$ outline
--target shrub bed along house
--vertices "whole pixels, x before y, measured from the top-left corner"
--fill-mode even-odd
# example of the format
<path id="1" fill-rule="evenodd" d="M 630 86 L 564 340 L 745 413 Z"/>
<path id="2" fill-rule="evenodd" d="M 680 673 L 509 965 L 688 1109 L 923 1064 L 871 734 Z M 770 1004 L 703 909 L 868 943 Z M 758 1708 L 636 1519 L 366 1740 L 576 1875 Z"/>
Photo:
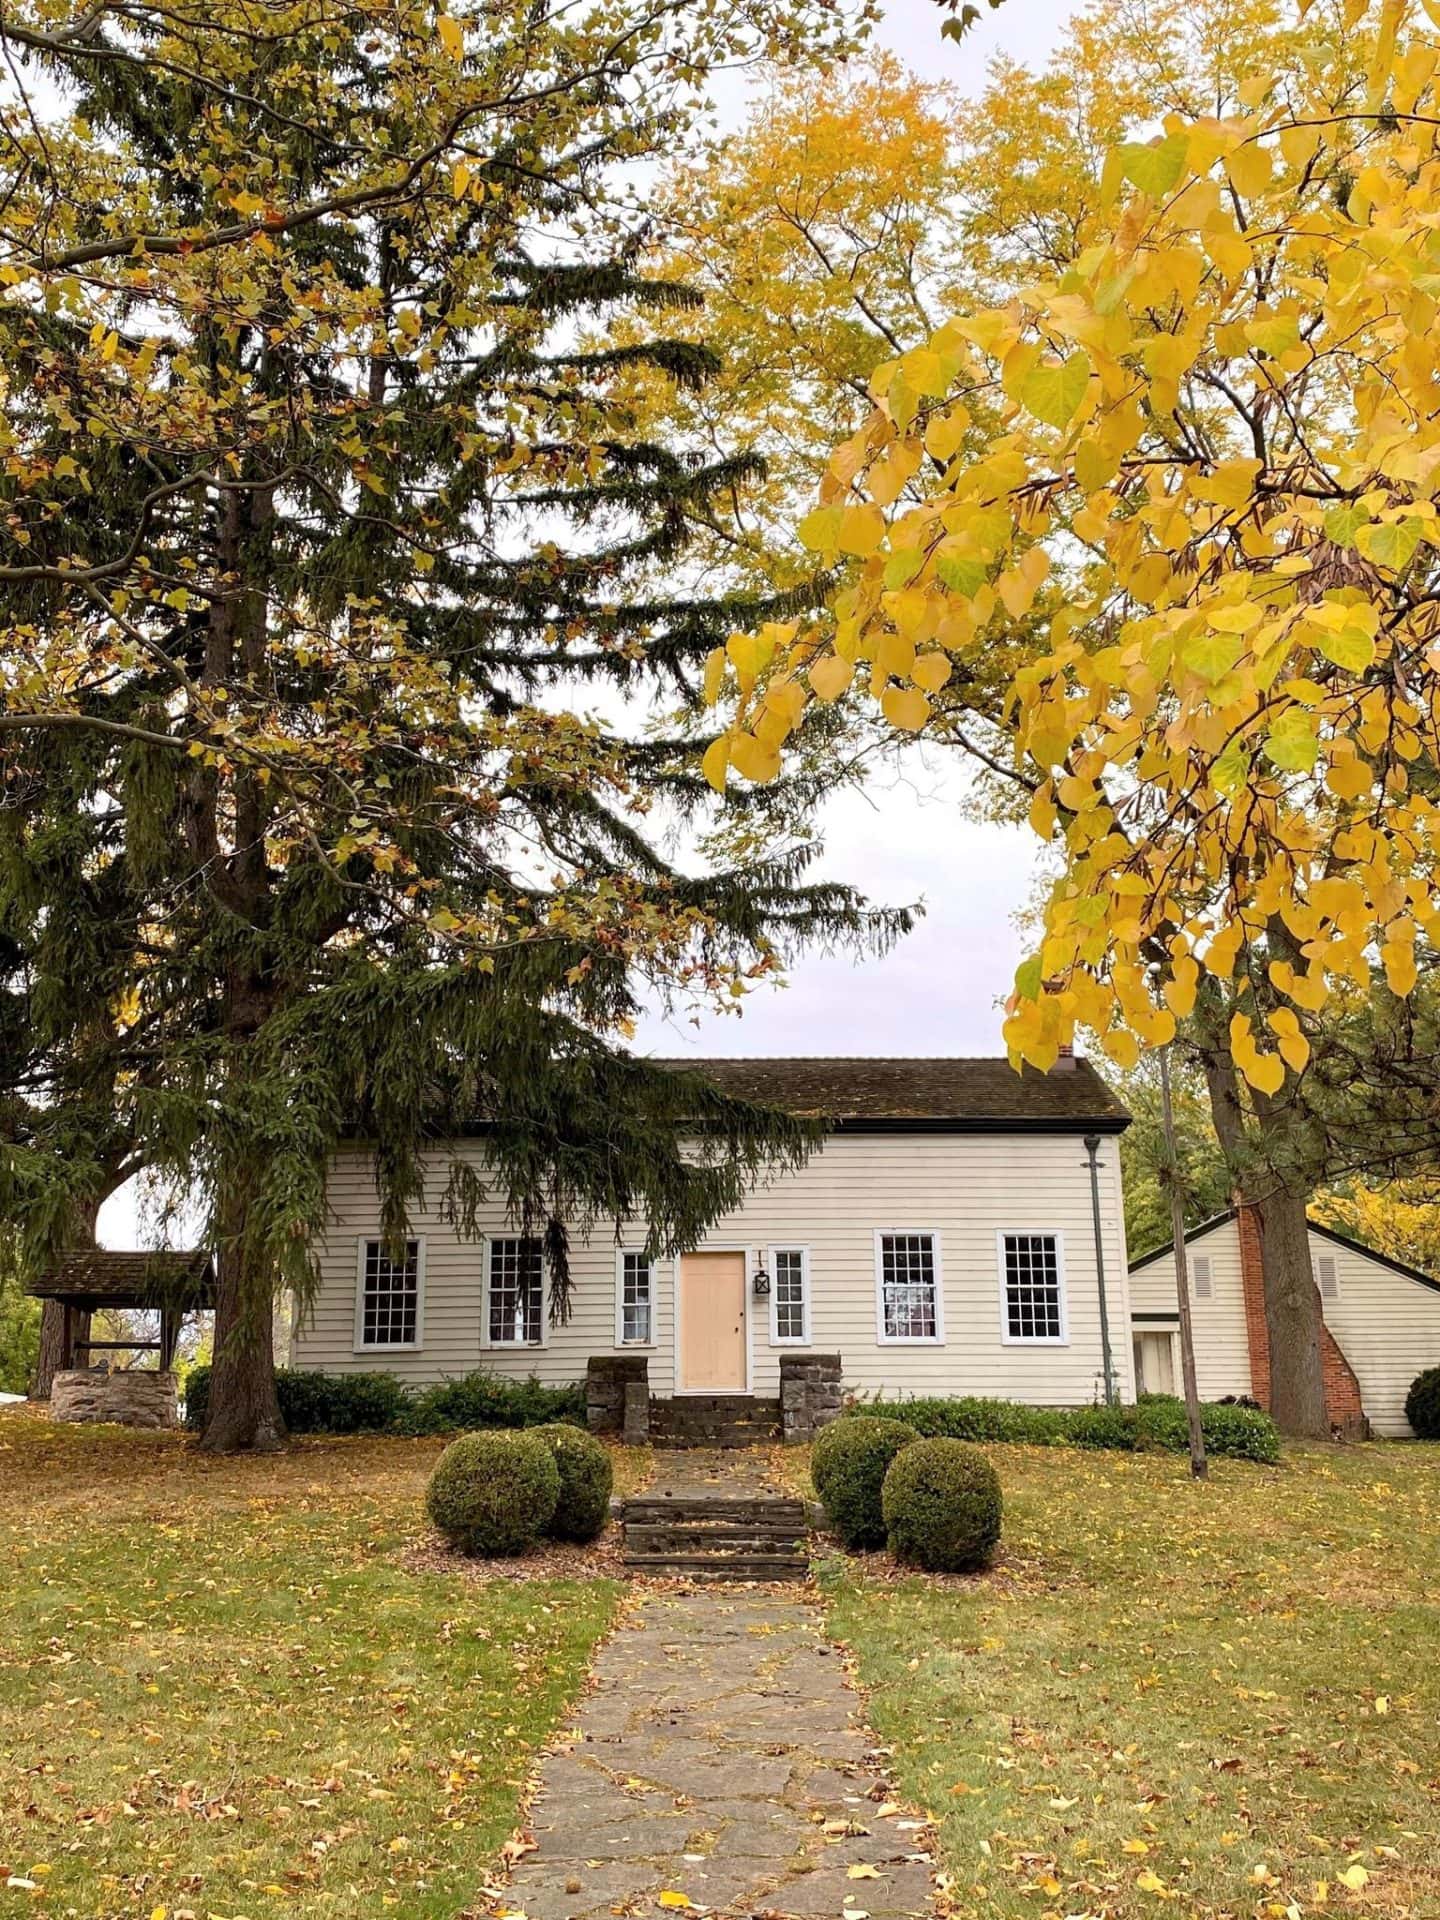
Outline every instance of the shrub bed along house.
<path id="1" fill-rule="evenodd" d="M 494 1430 L 464 1434 L 446 1448 L 433 1472 L 426 1491 L 426 1510 L 431 1520 L 450 1543 L 467 1553 L 489 1557 L 521 1553 L 551 1526 L 563 1489 L 560 1469 L 544 1438 L 533 1432 Z"/>
<path id="2" fill-rule="evenodd" d="M 896 1419 L 838 1419 L 822 1429 L 812 1448 L 811 1477 L 829 1520 L 848 1548 L 872 1548 L 884 1545 L 886 1533 L 882 1507 L 882 1489 L 887 1470 L 899 1452 L 915 1443 L 919 1437 L 914 1428 Z"/>
<path id="3" fill-rule="evenodd" d="M 1000 1538 L 1003 1504 L 999 1479 L 989 1461 L 974 1445 L 953 1438 L 921 1439 L 897 1453 L 883 1478 L 882 1507 L 888 1547 L 897 1560 L 933 1572 L 969 1572 L 987 1565 Z"/>
<path id="4" fill-rule="evenodd" d="M 562 1423 L 585 1427 L 585 1393 L 583 1385 L 545 1387 L 537 1379 L 512 1380 L 481 1372 L 414 1390 L 389 1373 L 327 1374 L 319 1371 L 277 1369 L 276 1378 L 280 1408 L 288 1430 L 293 1434 L 384 1432 L 427 1435 L 495 1428 L 525 1428 Z M 207 1409 L 211 1368 L 202 1364 L 189 1370 L 184 1389 L 186 1426 L 203 1428 Z"/>
<path id="5" fill-rule="evenodd" d="M 864 1402 L 847 1409 L 847 1416 L 902 1421 L 925 1437 L 943 1437 L 998 1444 L 1065 1445 L 1130 1451 L 1144 1449 L 1183 1452 L 1189 1447 L 1184 1402 L 1172 1395 L 1145 1395 L 1137 1405 L 1072 1409 L 1034 1408 L 977 1397 Z M 1254 1406 L 1212 1402 L 1201 1409 L 1207 1452 L 1272 1465 L 1280 1458 L 1279 1433 L 1268 1415 Z"/>
<path id="6" fill-rule="evenodd" d="M 557 1506 L 546 1530 L 553 1538 L 583 1542 L 594 1540 L 605 1527 L 614 1480 L 613 1464 L 604 1446 L 589 1433 L 569 1424 L 551 1424 L 527 1430 L 548 1447 L 559 1471 L 561 1487 Z"/>
<path id="7" fill-rule="evenodd" d="M 1406 1417 L 1417 1438 L 1429 1440 L 1440 1439 L 1440 1366 L 1426 1370 L 1419 1374 L 1410 1387 L 1405 1404 Z"/>

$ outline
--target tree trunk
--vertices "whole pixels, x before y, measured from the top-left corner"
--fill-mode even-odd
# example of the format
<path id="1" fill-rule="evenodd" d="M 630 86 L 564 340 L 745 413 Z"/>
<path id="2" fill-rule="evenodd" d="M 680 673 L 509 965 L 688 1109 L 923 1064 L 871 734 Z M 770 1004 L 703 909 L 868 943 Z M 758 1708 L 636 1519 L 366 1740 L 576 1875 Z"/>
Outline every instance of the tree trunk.
<path id="1" fill-rule="evenodd" d="M 258 1182 L 252 1172 L 231 1166 L 222 1166 L 216 1212 L 218 1233 L 216 1306 L 212 1365 L 206 1422 L 200 1445 L 207 1452 L 276 1451 L 284 1445 L 285 1431 L 279 1408 L 274 1369 L 273 1288 L 265 1259 L 255 1246 L 251 1228 L 251 1211 Z"/>
<path id="2" fill-rule="evenodd" d="M 1270 1353 L 1270 1413 L 1281 1431 L 1299 1437 L 1326 1438 L 1330 1430 L 1326 1409 L 1322 1360 L 1322 1308 L 1311 1265 L 1305 1195 L 1276 1186 L 1254 1198 L 1261 1238 L 1265 1309 Z"/>
<path id="3" fill-rule="evenodd" d="M 1285 1116 L 1268 1107 L 1259 1116 L 1259 1140 L 1248 1125 L 1239 1077 L 1230 1052 L 1225 1011 L 1213 986 L 1197 1007 L 1197 1035 L 1216 1134 L 1230 1170 L 1236 1195 L 1254 1204 L 1261 1232 L 1263 1285 L 1269 1345 L 1270 1410 L 1280 1430 L 1299 1437 L 1328 1436 L 1321 1354 L 1322 1310 L 1311 1267 L 1306 1216 L 1307 1193 L 1284 1185 L 1264 1152 L 1266 1131 L 1277 1132 L 1286 1124 Z"/>

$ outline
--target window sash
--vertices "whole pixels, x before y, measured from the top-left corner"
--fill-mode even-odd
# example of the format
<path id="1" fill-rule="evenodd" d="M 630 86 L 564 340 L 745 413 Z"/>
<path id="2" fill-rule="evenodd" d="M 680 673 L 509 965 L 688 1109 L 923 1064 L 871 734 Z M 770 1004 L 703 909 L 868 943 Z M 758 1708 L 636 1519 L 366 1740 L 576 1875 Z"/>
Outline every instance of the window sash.
<path id="1" fill-rule="evenodd" d="M 1005 1332 L 1008 1341 L 1024 1343 L 1062 1343 L 1065 1338 L 1063 1290 L 1061 1277 L 1059 1242 L 1057 1234 L 1024 1232 L 1002 1234 Z"/>
<path id="2" fill-rule="evenodd" d="M 886 1340 L 939 1340 L 938 1274 L 934 1234 L 927 1232 L 889 1232 L 879 1235 L 882 1327 Z"/>
<path id="3" fill-rule="evenodd" d="M 417 1345 L 419 1329 L 419 1240 L 406 1240 L 400 1260 L 392 1259 L 382 1239 L 366 1239 L 363 1244 L 359 1338 L 359 1345 L 368 1348 L 411 1347 Z"/>
<path id="4" fill-rule="evenodd" d="M 544 1300 L 542 1245 L 538 1239 L 527 1237 L 492 1238 L 488 1248 L 488 1338 L 491 1345 L 538 1345 L 542 1343 Z"/>
<path id="5" fill-rule="evenodd" d="M 621 1312 L 620 1345 L 650 1345 L 653 1340 L 654 1306 L 654 1263 L 645 1252 L 624 1251 L 621 1256 Z"/>
<path id="6" fill-rule="evenodd" d="M 773 1248 L 771 1252 L 773 1317 L 773 1337 L 777 1343 L 805 1344 L 809 1338 L 808 1262 L 804 1248 Z"/>

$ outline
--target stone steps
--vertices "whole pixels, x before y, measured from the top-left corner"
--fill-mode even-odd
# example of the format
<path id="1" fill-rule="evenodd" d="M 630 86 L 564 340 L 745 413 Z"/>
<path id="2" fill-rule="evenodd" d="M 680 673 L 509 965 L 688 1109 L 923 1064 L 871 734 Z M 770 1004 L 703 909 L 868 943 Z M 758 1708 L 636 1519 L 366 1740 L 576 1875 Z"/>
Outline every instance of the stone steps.
<path id="1" fill-rule="evenodd" d="M 623 1563 L 633 1571 L 675 1577 L 745 1581 L 799 1580 L 808 1574 L 805 1509 L 799 1500 L 759 1495 L 743 1498 L 695 1496 L 635 1498 L 621 1504 Z"/>
<path id="2" fill-rule="evenodd" d="M 734 1394 L 696 1395 L 651 1399 L 649 1411 L 650 1443 L 659 1448 L 704 1447 L 728 1449 L 772 1443 L 781 1436 L 780 1399 Z"/>

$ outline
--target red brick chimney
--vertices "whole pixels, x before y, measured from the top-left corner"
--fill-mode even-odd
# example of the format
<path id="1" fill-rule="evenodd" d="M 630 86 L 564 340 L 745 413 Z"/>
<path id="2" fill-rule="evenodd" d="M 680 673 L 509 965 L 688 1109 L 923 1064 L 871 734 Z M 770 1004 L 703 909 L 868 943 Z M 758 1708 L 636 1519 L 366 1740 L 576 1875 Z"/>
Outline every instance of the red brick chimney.
<path id="1" fill-rule="evenodd" d="M 1075 1064 L 1075 1054 L 1073 1045 L 1063 1043 L 1059 1048 L 1057 1058 L 1049 1071 L 1054 1072 L 1073 1071 Z"/>
<path id="2" fill-rule="evenodd" d="M 1253 1398 L 1267 1411 L 1271 1401 L 1270 1346 L 1264 1299 L 1261 1225 L 1257 1208 L 1242 1201 L 1237 1203 L 1237 1223 Z M 1321 1322 L 1321 1356 L 1326 1412 L 1333 1436 L 1345 1439 L 1368 1438 L 1370 1424 L 1365 1414 L 1357 1378 L 1328 1326 Z"/>

